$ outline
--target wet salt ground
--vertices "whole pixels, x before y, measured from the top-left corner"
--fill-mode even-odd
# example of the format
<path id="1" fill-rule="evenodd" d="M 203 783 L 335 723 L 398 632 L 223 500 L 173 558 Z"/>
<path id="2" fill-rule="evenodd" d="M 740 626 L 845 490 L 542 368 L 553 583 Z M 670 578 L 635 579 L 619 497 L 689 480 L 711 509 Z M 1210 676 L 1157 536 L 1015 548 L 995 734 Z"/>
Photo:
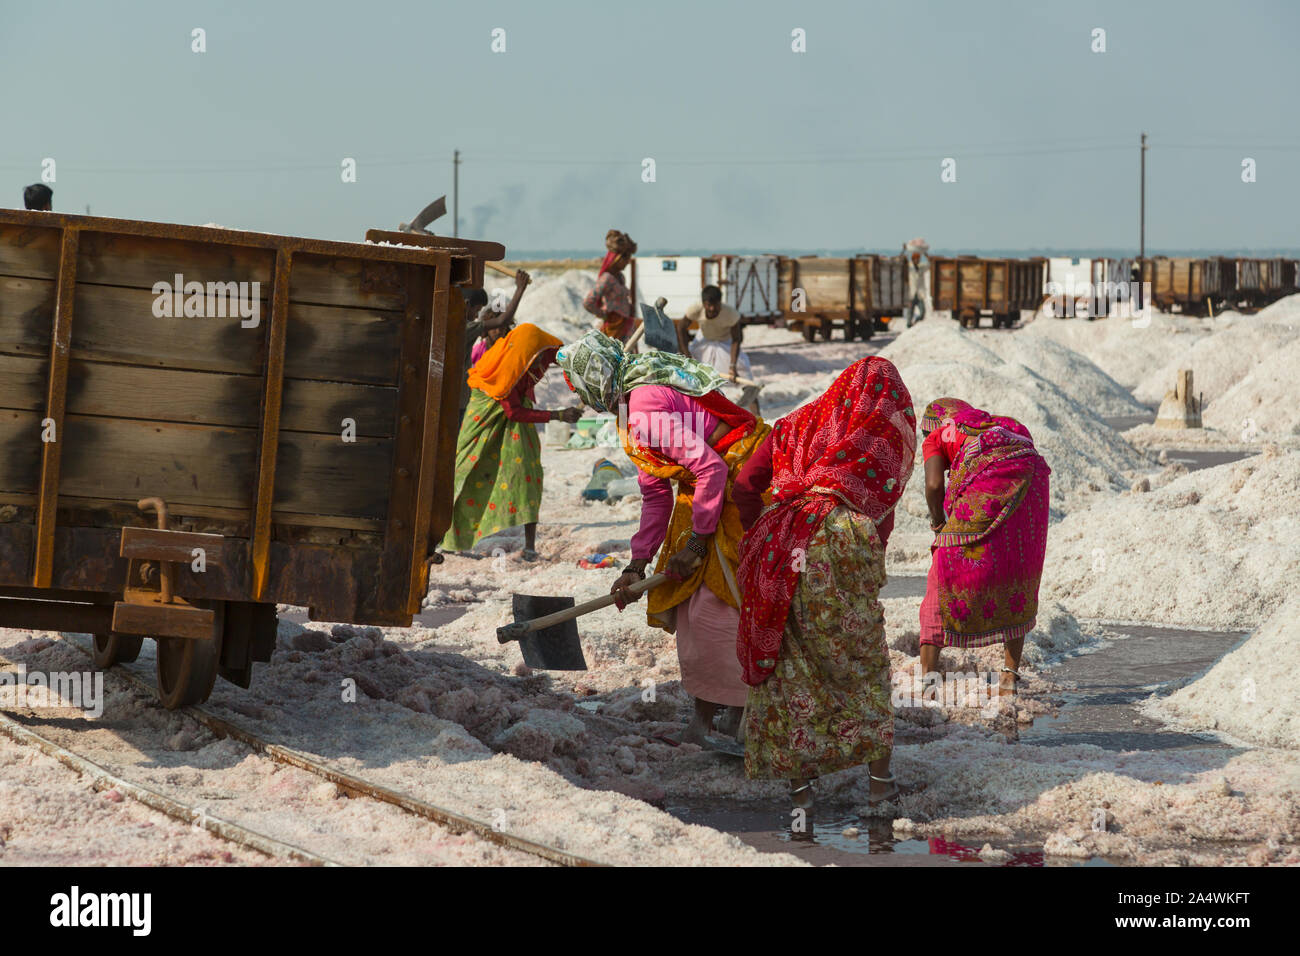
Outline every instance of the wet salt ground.
<path id="1" fill-rule="evenodd" d="M 956 866 L 964 864 L 988 865 L 979 855 L 984 843 L 974 845 L 938 839 L 895 838 L 890 820 L 862 820 L 853 811 L 826 809 L 810 813 L 805 832 L 791 832 L 792 818 L 788 809 L 756 809 L 749 807 L 693 807 L 668 805 L 666 811 L 686 823 L 703 825 L 726 832 L 763 852 L 788 853 L 814 865 L 861 866 Z M 1041 845 L 989 840 L 990 845 L 1011 855 L 1007 861 L 994 866 L 1039 867 L 1046 865 L 1080 865 L 1080 860 L 1046 860 Z M 857 828 L 858 836 L 845 836 L 847 828 Z M 1109 865 L 1095 858 L 1089 865 Z"/>
<path id="2" fill-rule="evenodd" d="M 1124 636 L 1090 653 L 1067 659 L 1049 670 L 1054 681 L 1075 687 L 1063 694 L 1065 704 L 1055 716 L 1039 718 L 1020 731 L 1020 743 L 1044 746 L 1090 744 L 1113 751 L 1227 747 L 1212 738 L 1170 730 L 1140 712 L 1137 705 L 1147 697 L 1200 675 L 1245 638 L 1245 632 L 1200 632 L 1148 626 L 1115 626 L 1111 629 Z"/>
<path id="3" fill-rule="evenodd" d="M 1167 448 L 1167 463 L 1183 463 L 1191 472 L 1241 460 L 1252 456 L 1254 452 L 1216 450 Z M 1107 425 L 1119 432 L 1123 432 L 1138 426 L 1154 424 L 1156 415 L 1154 411 L 1144 415 L 1133 415 L 1106 417 L 1102 419 Z M 1171 431 L 1171 437 L 1177 434 Z"/>
<path id="4" fill-rule="evenodd" d="M 1075 687 L 1064 694 L 1065 704 L 1055 717 L 1041 717 L 1019 731 L 1019 744 L 1035 746 L 1093 745 L 1112 751 L 1150 751 L 1180 748 L 1226 749 L 1226 745 L 1212 738 L 1171 730 L 1138 712 L 1138 703 L 1154 692 L 1169 689 L 1199 675 L 1247 636 L 1240 632 L 1195 632 L 1148 626 L 1113 627 L 1122 636 L 1089 653 L 1072 657 L 1050 668 L 1051 679 Z M 825 807 L 814 811 L 804 833 L 791 833 L 790 809 L 676 805 L 665 809 L 685 822 L 709 826 L 734 835 L 762 852 L 788 852 L 816 865 L 869 866 L 985 864 L 978 855 L 985 842 L 1012 855 L 1001 866 L 1081 865 L 1080 861 L 1045 857 L 1041 844 L 994 839 L 961 843 L 931 839 L 895 839 L 890 822 L 862 820 L 852 809 Z M 900 592 L 923 593 L 925 578 L 899 575 L 889 583 Z M 1082 865 L 1105 866 L 1115 864 L 1096 856 Z M 849 826 L 860 829 L 857 837 L 843 835 Z"/>

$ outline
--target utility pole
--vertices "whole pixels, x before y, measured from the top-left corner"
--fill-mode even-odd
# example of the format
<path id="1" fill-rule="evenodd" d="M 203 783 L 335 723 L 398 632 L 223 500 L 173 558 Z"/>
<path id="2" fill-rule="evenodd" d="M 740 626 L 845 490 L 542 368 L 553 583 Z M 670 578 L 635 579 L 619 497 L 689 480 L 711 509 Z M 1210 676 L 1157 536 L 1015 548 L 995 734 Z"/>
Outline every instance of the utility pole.
<path id="1" fill-rule="evenodd" d="M 454 151 L 453 166 L 453 237 L 459 237 L 459 203 L 458 170 L 460 164 L 459 153 L 458 149 Z"/>
<path id="2" fill-rule="evenodd" d="M 1144 131 L 1141 135 L 1140 156 L 1140 235 L 1139 260 L 1145 259 L 1145 156 L 1147 149 L 1147 135 Z"/>

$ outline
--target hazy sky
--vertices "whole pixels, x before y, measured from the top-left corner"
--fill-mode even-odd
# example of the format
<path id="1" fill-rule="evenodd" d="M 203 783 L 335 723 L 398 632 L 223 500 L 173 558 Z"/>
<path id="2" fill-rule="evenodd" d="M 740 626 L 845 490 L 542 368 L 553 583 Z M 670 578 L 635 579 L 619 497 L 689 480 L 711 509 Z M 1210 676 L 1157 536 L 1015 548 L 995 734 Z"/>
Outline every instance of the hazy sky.
<path id="1" fill-rule="evenodd" d="M 1148 132 L 1147 250 L 1299 247 L 1300 4 L 1289 2 L 717 2 L 417 2 L 413 0 L 82 2 L 0 0 L 0 204 L 21 206 L 21 187 L 38 179 L 46 156 L 57 162 L 56 209 L 121 217 L 223 225 L 317 237 L 359 240 L 368 226 L 394 227 L 452 186 L 451 151 L 461 149 L 461 234 L 503 241 L 512 252 L 601 249 L 608 227 L 628 230 L 645 251 L 850 248 L 893 250 L 914 234 L 945 250 L 1137 247 L 1138 133 Z M 940 182 L 943 158 L 955 158 L 957 182 Z M 357 160 L 357 182 L 340 181 L 345 156 Z M 191 52 L 191 30 L 206 30 L 207 52 Z M 1105 29 L 1106 53 L 1091 52 L 1093 28 Z M 1241 162 L 1257 161 L 1257 182 L 1243 184 Z M 806 30 L 806 53 L 791 52 L 793 29 Z M 656 161 L 656 182 L 641 181 L 645 157 Z M 493 29 L 505 30 L 505 53 L 491 50 Z M 450 234 L 450 217 L 432 228 Z"/>

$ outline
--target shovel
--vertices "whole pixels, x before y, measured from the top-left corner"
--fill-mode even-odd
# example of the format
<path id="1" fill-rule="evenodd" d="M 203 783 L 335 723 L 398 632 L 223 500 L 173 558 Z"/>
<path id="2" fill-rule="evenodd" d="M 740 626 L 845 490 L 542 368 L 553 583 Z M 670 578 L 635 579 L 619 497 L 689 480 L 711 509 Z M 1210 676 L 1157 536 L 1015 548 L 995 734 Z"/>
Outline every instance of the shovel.
<path id="1" fill-rule="evenodd" d="M 497 640 L 502 644 L 518 640 L 526 664 L 530 667 L 543 670 L 587 670 L 574 618 L 615 604 L 615 597 L 612 593 L 575 606 L 572 597 L 535 596 L 518 594 L 513 595 L 513 611 L 516 621 L 497 629 Z M 650 576 L 626 589 L 631 595 L 638 595 L 668 580 L 668 576 L 662 573 Z"/>

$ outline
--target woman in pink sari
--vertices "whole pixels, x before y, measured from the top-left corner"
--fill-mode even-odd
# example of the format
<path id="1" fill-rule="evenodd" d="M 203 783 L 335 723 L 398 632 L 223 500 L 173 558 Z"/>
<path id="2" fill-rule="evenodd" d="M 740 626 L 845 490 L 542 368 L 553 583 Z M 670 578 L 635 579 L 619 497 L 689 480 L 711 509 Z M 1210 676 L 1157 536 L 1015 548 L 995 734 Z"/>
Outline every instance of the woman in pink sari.
<path id="1" fill-rule="evenodd" d="M 926 594 L 921 606 L 920 662 L 923 675 L 936 672 L 942 646 L 979 647 L 1003 643 L 1005 660 L 998 693 L 1014 695 L 1024 638 L 1035 624 L 1047 538 L 1050 470 L 1024 425 L 1008 417 L 993 416 L 958 399 L 942 398 L 930 403 L 921 422 L 926 497 L 935 538 Z"/>

